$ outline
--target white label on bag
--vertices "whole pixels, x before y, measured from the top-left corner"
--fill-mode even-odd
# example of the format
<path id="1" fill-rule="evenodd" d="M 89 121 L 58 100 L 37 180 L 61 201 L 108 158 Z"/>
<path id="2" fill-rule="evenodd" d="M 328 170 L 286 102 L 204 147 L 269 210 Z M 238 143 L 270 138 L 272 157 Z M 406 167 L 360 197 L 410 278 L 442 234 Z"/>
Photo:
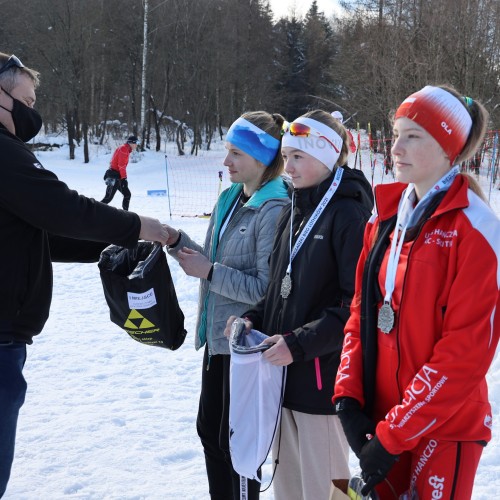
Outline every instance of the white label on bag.
<path id="1" fill-rule="evenodd" d="M 157 302 L 153 288 L 152 288 L 146 292 L 139 294 L 128 292 L 127 293 L 129 308 L 132 309 L 146 309 L 151 307 L 157 304 Z"/>

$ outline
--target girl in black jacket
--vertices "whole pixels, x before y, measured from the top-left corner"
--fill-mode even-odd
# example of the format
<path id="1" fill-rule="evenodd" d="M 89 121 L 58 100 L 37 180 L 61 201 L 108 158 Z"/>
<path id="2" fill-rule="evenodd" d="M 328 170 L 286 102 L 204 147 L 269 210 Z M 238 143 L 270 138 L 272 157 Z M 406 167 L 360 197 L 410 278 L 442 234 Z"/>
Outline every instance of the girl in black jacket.
<path id="1" fill-rule="evenodd" d="M 364 227 L 373 206 L 371 187 L 362 173 L 346 167 L 349 142 L 345 128 L 328 113 L 317 109 L 284 126 L 282 148 L 286 172 L 290 175 L 294 189 L 291 206 L 284 209 L 280 217 L 270 263 L 270 285 L 264 298 L 243 316 L 247 318 L 247 327 L 260 330 L 271 336 L 268 342 L 275 344 L 263 354 L 271 364 L 288 366 L 281 425 L 273 450 L 273 459 L 279 458 L 274 484 L 275 500 L 328 500 L 332 482 L 345 491 L 349 476 L 347 443 L 331 400 L 343 339 L 343 329 L 349 314 L 349 307 L 354 291 L 355 268 L 362 245 Z"/>

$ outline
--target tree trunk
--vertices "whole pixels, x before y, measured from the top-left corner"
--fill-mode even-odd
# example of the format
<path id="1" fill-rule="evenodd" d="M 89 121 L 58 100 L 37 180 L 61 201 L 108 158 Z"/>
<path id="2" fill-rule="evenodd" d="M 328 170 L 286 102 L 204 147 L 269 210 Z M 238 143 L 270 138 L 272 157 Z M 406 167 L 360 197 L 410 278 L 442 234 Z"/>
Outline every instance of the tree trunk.
<path id="1" fill-rule="evenodd" d="M 179 157 L 185 154 L 184 149 L 185 136 L 185 132 L 182 124 L 179 124 L 179 125 L 176 130 L 176 143 L 178 150 Z"/>
<path id="2" fill-rule="evenodd" d="M 88 135 L 88 125 L 85 121 L 82 125 L 83 132 L 84 150 L 84 163 L 89 163 L 89 156 Z"/>
<path id="3" fill-rule="evenodd" d="M 75 158 L 75 149 L 74 140 L 75 136 L 74 123 L 72 115 L 68 109 L 66 112 L 66 120 L 68 139 L 69 150 L 69 154 L 70 160 L 74 160 Z"/>

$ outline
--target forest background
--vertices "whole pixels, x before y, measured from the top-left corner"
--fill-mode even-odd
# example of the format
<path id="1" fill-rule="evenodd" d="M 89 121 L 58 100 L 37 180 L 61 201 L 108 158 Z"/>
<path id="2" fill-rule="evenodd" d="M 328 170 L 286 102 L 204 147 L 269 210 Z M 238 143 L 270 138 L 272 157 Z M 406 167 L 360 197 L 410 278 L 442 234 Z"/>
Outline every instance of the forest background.
<path id="1" fill-rule="evenodd" d="M 213 138 L 222 137 L 226 127 L 243 112 L 258 109 L 281 113 L 290 121 L 311 108 L 340 109 L 350 128 L 371 123 L 373 134 L 390 135 L 389 112 L 407 95 L 427 84 L 449 83 L 465 94 L 481 100 L 491 114 L 491 129 L 500 126 L 500 2 L 496 0 L 360 0 L 340 1 L 342 11 L 328 18 L 313 1 L 305 16 L 290 15 L 276 19 L 267 0 L 0 0 L 2 16 L 2 51 L 16 54 L 29 66 L 42 73 L 37 106 L 44 119 L 45 133 L 67 133 L 72 160 L 75 145 L 84 145 L 85 162 L 89 161 L 88 142 L 101 143 L 111 136 L 117 138 L 132 133 L 141 136 L 144 146 L 160 151 L 162 140 L 176 140 L 179 154 L 195 154 L 200 148 L 209 149 Z"/>

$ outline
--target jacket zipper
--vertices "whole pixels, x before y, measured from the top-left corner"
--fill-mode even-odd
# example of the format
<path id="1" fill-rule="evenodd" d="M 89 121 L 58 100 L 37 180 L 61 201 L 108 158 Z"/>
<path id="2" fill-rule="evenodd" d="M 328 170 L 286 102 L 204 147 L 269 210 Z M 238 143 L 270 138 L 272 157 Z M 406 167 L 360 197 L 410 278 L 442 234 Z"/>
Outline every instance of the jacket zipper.
<path id="1" fill-rule="evenodd" d="M 208 320 L 208 310 L 207 312 L 206 340 L 208 351 L 208 358 L 207 362 L 206 371 L 209 371 L 211 359 L 213 355 L 210 348 L 209 340 L 209 336 L 213 336 L 212 333 L 212 323 L 209 329 Z M 243 205 L 234 215 L 234 216 L 228 223 L 226 230 L 230 228 L 238 217 L 244 207 Z M 217 257 L 223 246 L 222 242 L 219 238 L 219 243 L 217 247 L 216 253 L 213 264 L 217 261 Z M 207 295 L 211 292 L 207 289 Z M 215 304 L 213 304 L 213 309 L 215 308 Z M 209 286 L 210 289 L 210 283 Z M 207 305 L 208 308 L 208 302 Z"/>
<path id="2" fill-rule="evenodd" d="M 320 362 L 319 357 L 315 357 L 314 361 L 315 363 L 316 381 L 318 390 L 322 390 L 322 380 L 320 366 Z"/>
<path id="3" fill-rule="evenodd" d="M 400 399 L 403 399 L 403 395 L 401 392 L 399 382 L 399 373 L 401 365 L 400 352 L 401 352 L 400 337 L 399 325 L 401 313 L 403 306 L 404 296 L 404 292 L 407 278 L 408 266 L 410 262 L 410 258 L 413 251 L 414 246 L 420 236 L 422 232 L 424 227 L 433 216 L 432 214 L 422 225 L 419 230 L 414 239 L 409 250 L 407 260 L 407 268 L 406 268 L 401 291 L 401 298 L 399 310 L 397 317 L 397 327 L 396 329 L 397 333 L 396 337 L 397 345 L 398 361 L 398 365 L 396 371 L 396 383 Z"/>

